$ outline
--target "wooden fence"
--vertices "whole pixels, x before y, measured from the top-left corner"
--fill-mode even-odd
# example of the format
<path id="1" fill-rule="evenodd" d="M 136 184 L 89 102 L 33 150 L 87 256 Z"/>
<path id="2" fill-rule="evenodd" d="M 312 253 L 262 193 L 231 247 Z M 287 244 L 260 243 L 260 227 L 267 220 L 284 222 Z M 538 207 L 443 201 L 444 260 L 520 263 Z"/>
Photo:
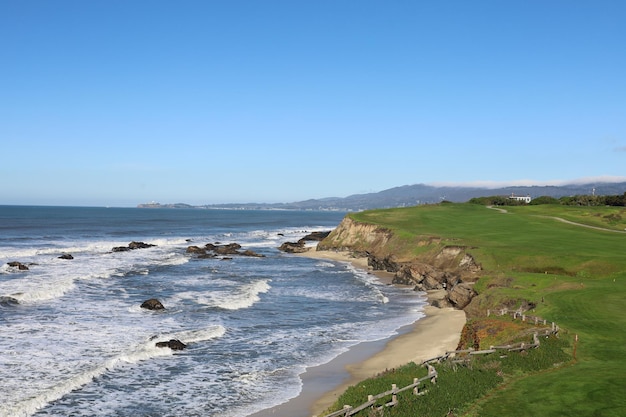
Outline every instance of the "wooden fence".
<path id="1" fill-rule="evenodd" d="M 412 390 L 414 395 L 422 395 L 427 391 L 420 391 L 420 387 L 422 383 L 429 380 L 433 384 L 435 384 L 438 374 L 435 368 L 429 364 L 424 364 L 428 369 L 428 375 L 421 378 L 414 378 L 413 383 L 401 388 L 397 388 L 396 384 L 392 384 L 391 390 L 375 395 L 368 395 L 368 401 L 356 407 L 353 407 L 349 405 L 344 405 L 343 409 L 330 414 L 325 415 L 324 417 L 344 417 L 351 416 L 365 409 L 374 407 L 378 400 L 391 396 L 391 400 L 377 408 L 392 407 L 398 403 L 397 394 L 405 391 Z"/>
<path id="2" fill-rule="evenodd" d="M 428 372 L 427 376 L 420 378 L 414 378 L 413 383 L 401 388 L 397 388 L 396 384 L 392 384 L 391 390 L 375 395 L 368 395 L 368 401 L 355 407 L 345 404 L 341 410 L 322 416 L 323 417 L 348 417 L 368 408 L 374 408 L 378 400 L 391 396 L 390 401 L 378 407 L 378 409 L 395 406 L 398 402 L 397 394 L 412 389 L 414 395 L 424 395 L 427 391 L 420 391 L 420 387 L 422 383 L 429 380 L 432 384 L 436 383 L 438 373 L 431 363 L 448 360 L 455 363 L 460 362 L 466 362 L 470 360 L 472 356 L 478 355 L 495 353 L 499 351 L 521 351 L 533 348 L 538 348 L 540 345 L 539 335 L 546 336 L 558 333 L 559 327 L 552 321 L 551 327 L 543 331 L 534 333 L 532 343 L 520 342 L 520 343 L 498 346 L 492 346 L 488 349 L 480 350 L 475 350 L 471 348 L 462 350 L 449 351 L 442 355 L 423 361 L 422 365 L 428 367 Z M 528 316 L 519 310 L 513 310 L 502 309 L 497 312 L 502 315 L 511 313 L 513 320 L 518 319 L 533 322 L 537 325 L 540 323 L 547 326 L 547 321 L 538 317 Z M 459 359 L 455 358 L 460 354 L 466 354 L 469 356 Z M 493 313 L 488 309 L 487 316 Z"/>

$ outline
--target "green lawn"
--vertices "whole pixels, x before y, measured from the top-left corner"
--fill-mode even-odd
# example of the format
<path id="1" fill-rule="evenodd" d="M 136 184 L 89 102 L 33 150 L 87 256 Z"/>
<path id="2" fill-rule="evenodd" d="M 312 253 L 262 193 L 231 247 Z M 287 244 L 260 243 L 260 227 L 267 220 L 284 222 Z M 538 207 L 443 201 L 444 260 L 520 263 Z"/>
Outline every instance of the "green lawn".
<path id="1" fill-rule="evenodd" d="M 371 211 L 351 214 L 352 219 L 382 226 L 391 230 L 405 245 L 405 251 L 419 254 L 413 247 L 416 241 L 436 237 L 442 239 L 437 245 L 464 245 L 485 270 L 476 287 L 479 293 L 474 313 L 495 307 L 504 300 L 527 300 L 536 304 L 535 314 L 560 325 L 566 353 L 576 356 L 564 365 L 535 372 L 518 373 L 479 399 L 455 408 L 460 416 L 626 416 L 626 318 L 624 312 L 626 301 L 626 233 L 603 231 L 560 222 L 551 217 L 560 217 L 571 221 L 623 231 L 626 225 L 621 217 L 626 209 L 618 207 L 583 207 L 537 206 L 506 207 L 508 214 L 478 205 L 464 204 L 443 204 L 409 208 Z M 408 415 L 399 408 L 387 415 Z M 580 338 L 574 350 L 574 335 Z"/>

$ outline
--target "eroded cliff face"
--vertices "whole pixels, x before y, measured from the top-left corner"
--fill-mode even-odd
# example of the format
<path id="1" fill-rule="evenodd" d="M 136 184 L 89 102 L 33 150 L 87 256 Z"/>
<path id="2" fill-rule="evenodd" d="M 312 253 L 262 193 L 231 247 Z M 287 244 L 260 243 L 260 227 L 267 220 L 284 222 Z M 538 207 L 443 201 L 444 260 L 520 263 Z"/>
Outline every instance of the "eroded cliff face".
<path id="1" fill-rule="evenodd" d="M 357 222 L 348 217 L 344 217 L 340 224 L 323 240 L 318 245 L 318 250 L 331 250 L 348 251 L 361 253 L 372 252 L 379 252 L 383 250 L 393 235 L 389 230 L 375 225 Z"/>
<path id="2" fill-rule="evenodd" d="M 456 245 L 447 245 L 440 238 L 428 237 L 414 242 L 410 242 L 397 238 L 392 231 L 373 224 L 360 223 L 346 216 L 335 230 L 317 246 L 317 250 L 332 250 L 353 252 L 357 256 L 367 256 L 369 266 L 375 270 L 383 270 L 394 273 L 394 283 L 406 285 L 414 285 L 416 290 L 424 291 L 439 289 L 445 289 L 448 295 L 442 300 L 436 301 L 435 305 L 439 307 L 451 306 L 460 309 L 465 308 L 476 294 L 472 286 L 480 275 L 481 267 L 468 252 L 469 248 Z M 406 255 L 414 252 L 410 246 L 421 246 L 420 255 Z"/>

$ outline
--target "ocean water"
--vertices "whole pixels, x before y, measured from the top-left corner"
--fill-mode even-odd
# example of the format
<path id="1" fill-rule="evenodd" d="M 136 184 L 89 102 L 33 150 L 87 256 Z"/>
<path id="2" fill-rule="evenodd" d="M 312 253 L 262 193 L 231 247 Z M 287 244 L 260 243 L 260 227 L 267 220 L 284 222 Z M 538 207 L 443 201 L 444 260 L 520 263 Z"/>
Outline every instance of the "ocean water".
<path id="1" fill-rule="evenodd" d="M 357 343 L 387 338 L 403 326 L 423 316 L 424 299 L 416 292 L 379 283 L 375 277 L 343 263 L 311 259 L 283 253 L 276 248 L 285 241 L 295 241 L 311 232 L 333 229 L 345 214 L 329 212 L 111 208 L 39 207 L 0 206 L 0 416 L 245 416 L 282 403 L 298 395 L 302 387 L 300 376 L 307 367 L 324 364 Z M 189 245 L 237 243 L 265 257 L 243 257 L 201 259 L 185 252 Z M 113 247 L 128 245 L 133 240 L 157 246 L 125 252 L 112 252 Z M 155 342 L 178 339 L 188 346 L 181 351 L 155 347 Z M 167 309 L 154 312 L 140 308 L 142 301 L 157 297 Z M 14 260 L 30 266 L 26 272 L 7 265 Z M 73 260 L 58 259 L 61 254 L 72 254 Z"/>

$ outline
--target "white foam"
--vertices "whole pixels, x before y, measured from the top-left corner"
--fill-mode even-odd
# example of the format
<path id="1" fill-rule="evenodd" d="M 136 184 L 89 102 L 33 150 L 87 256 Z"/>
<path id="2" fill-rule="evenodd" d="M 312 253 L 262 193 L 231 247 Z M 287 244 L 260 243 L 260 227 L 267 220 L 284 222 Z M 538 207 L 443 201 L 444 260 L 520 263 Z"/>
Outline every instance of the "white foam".
<path id="1" fill-rule="evenodd" d="M 123 276 L 130 273 L 145 275 L 149 274 L 151 268 L 157 266 L 170 266 L 181 265 L 190 261 L 181 248 L 165 247 L 158 247 L 142 249 L 118 253 L 110 253 L 112 242 L 92 242 L 79 247 L 68 248 L 42 249 L 22 251 L 24 256 L 9 259 L 18 259 L 23 263 L 29 265 L 29 271 L 17 271 L 4 263 L 0 268 L 0 273 L 9 274 L 16 278 L 0 282 L 0 295 L 13 297 L 22 302 L 29 303 L 53 300 L 62 297 L 74 289 L 76 281 L 85 281 L 109 278 L 113 276 Z M 74 253 L 74 260 L 57 259 L 60 253 Z"/>
<path id="2" fill-rule="evenodd" d="M 219 288 L 210 291 L 198 292 L 180 292 L 170 299 L 172 304 L 176 304 L 180 300 L 190 300 L 202 305 L 230 310 L 236 310 L 248 308 L 252 306 L 260 300 L 259 294 L 268 292 L 271 288 L 269 279 L 260 279 L 243 285 L 234 281 L 220 280 L 215 280 L 214 283 L 220 283 Z"/>
<path id="3" fill-rule="evenodd" d="M 0 405 L 0 415 L 18 417 L 31 415 L 48 404 L 61 398 L 70 392 L 90 383 L 94 379 L 109 371 L 114 369 L 125 363 L 136 363 L 158 357 L 172 356 L 174 353 L 171 349 L 155 347 L 157 342 L 175 338 L 186 344 L 209 340 L 221 337 L 226 333 L 223 326 L 217 325 L 204 329 L 184 331 L 149 339 L 106 361 L 89 369 L 74 375 L 47 388 L 33 397 L 20 401 L 13 405 L 6 403 Z"/>
<path id="4" fill-rule="evenodd" d="M 241 287 L 233 294 L 220 300 L 217 304 L 218 307 L 230 310 L 236 310 L 250 307 L 260 300 L 259 294 L 268 292 L 271 287 L 269 284 L 269 280 L 260 280 L 247 284 Z"/>
<path id="5" fill-rule="evenodd" d="M 52 282 L 47 282 L 44 280 L 25 280 L 18 286 L 11 288 L 11 286 L 0 286 L 4 293 L 17 300 L 21 303 L 29 303 L 41 301 L 45 301 L 59 298 L 75 288 L 74 279 L 70 278 L 54 281 Z"/>

